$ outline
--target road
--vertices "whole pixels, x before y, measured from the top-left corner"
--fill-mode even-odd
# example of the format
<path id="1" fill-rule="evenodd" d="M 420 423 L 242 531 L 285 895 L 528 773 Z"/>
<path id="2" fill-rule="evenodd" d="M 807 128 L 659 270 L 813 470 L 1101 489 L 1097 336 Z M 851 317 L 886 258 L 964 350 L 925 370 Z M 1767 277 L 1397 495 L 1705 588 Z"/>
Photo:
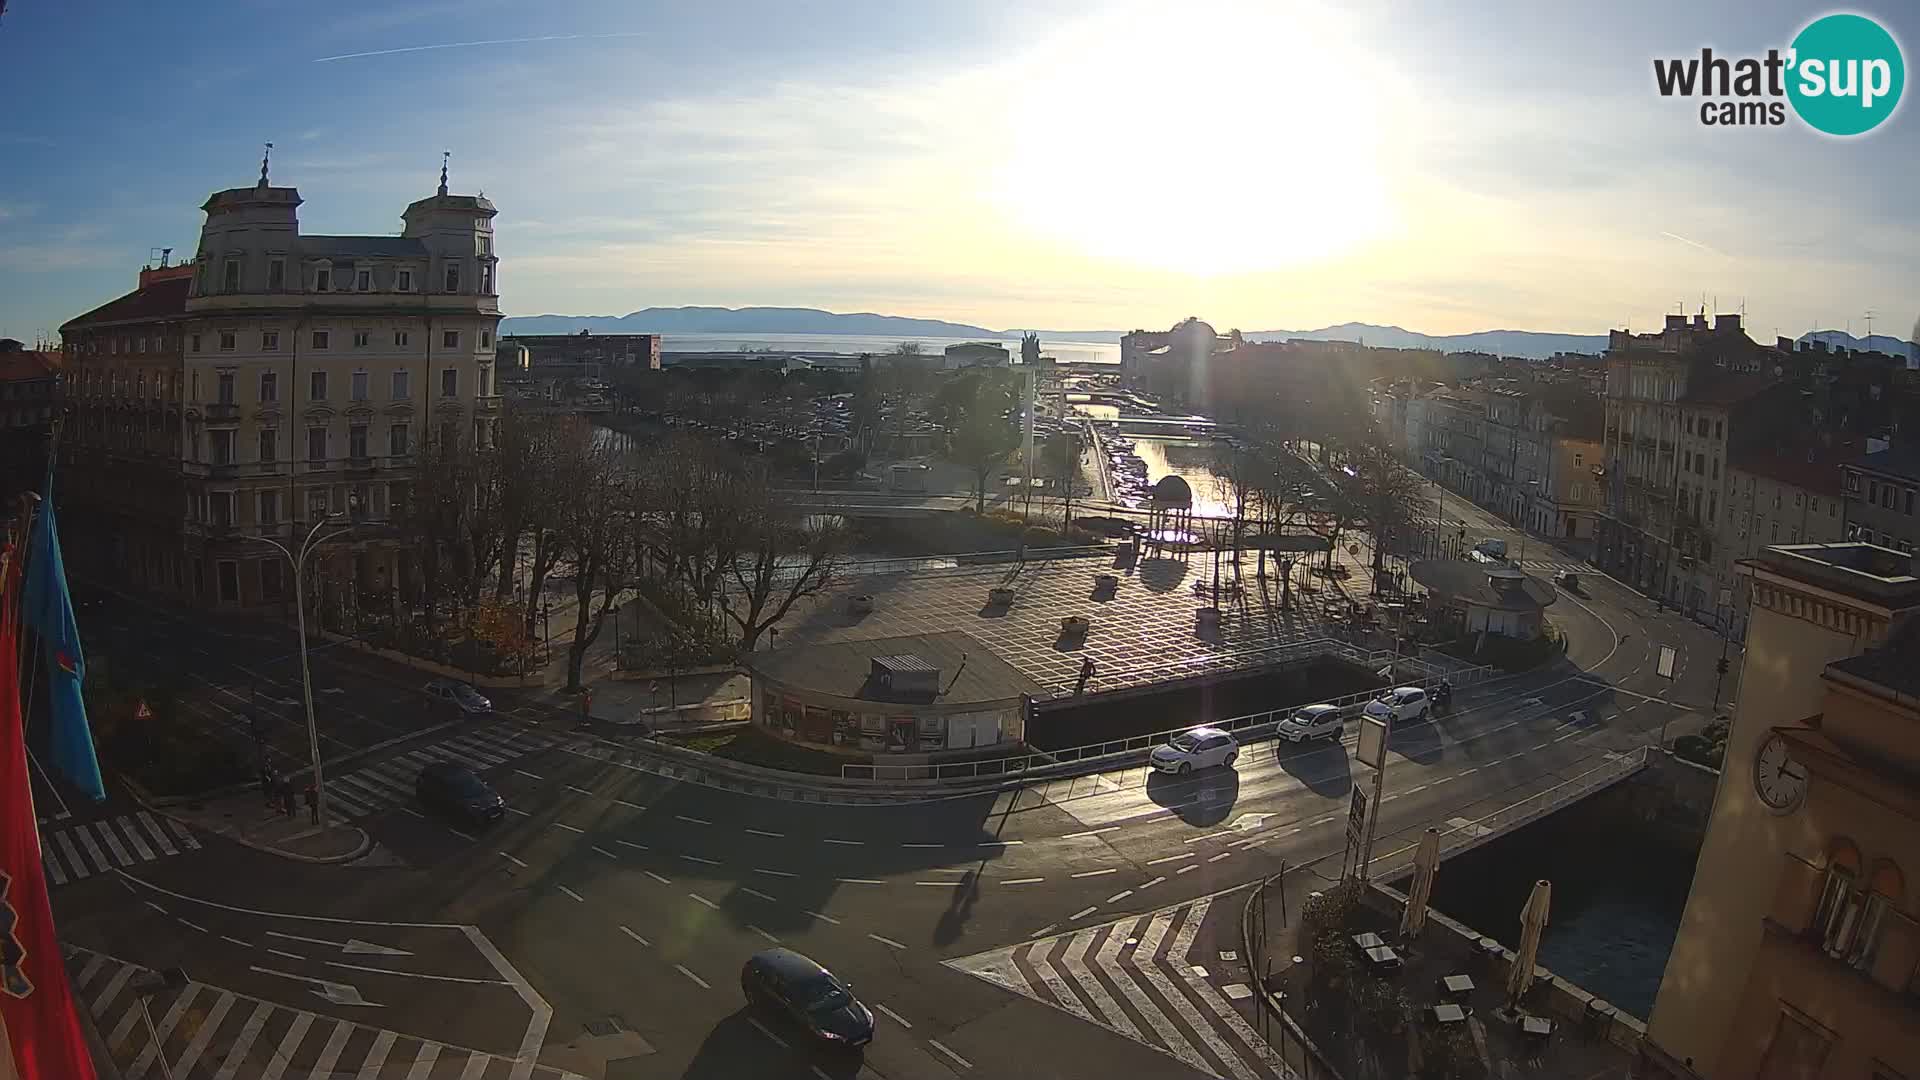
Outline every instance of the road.
<path id="1" fill-rule="evenodd" d="M 782 800 L 690 784 L 661 775 L 645 752 L 557 720 L 504 692 L 496 720 L 423 732 L 341 768 L 359 822 L 380 841 L 373 858 L 344 868 L 291 863 L 214 837 L 166 832 L 117 800 L 46 826 L 63 877 L 55 900 L 84 1001 L 98 1002 L 103 1030 L 135 1040 L 126 965 L 185 966 L 194 983 L 153 999 L 177 1076 L 272 1075 L 385 1066 L 406 1077 L 844 1077 L 1276 1075 L 1251 1033 L 1244 971 L 1218 954 L 1238 948 L 1239 887 L 1285 865 L 1337 875 L 1353 768 L 1350 736 L 1338 747 L 1248 748 L 1235 768 L 1173 778 L 1130 769 L 1011 792 L 884 806 Z M 1579 597 L 1563 593 L 1549 614 L 1570 640 L 1565 664 L 1459 693 L 1453 710 L 1394 734 L 1378 852 L 1392 855 L 1427 823 L 1470 820 L 1580 774 L 1674 722 L 1701 723 L 1712 697 L 1718 638 L 1594 573 Z M 745 1011 L 734 978 L 745 955 L 778 941 L 826 961 L 877 1009 L 879 1034 L 861 1056 L 807 1047 L 799 1033 Z M 484 831 L 423 817 L 406 796 L 410 773 L 441 756 L 482 767 L 513 811 Z M 389 672 L 342 653 L 315 671 L 341 691 L 327 720 L 365 740 L 419 722 Z M 125 633 L 165 633 L 173 659 L 219 687 L 277 646 L 214 637 L 207 627 L 127 616 Z M 1655 672 L 1660 645 L 1675 649 L 1674 679 Z M 1469 529 L 1513 535 L 1468 509 Z"/>

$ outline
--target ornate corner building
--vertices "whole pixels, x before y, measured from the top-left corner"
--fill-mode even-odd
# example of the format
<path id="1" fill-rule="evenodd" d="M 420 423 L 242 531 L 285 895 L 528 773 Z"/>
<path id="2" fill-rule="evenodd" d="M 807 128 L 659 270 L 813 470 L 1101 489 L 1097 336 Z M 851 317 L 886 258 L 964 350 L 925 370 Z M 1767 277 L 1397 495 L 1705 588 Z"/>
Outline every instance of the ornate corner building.
<path id="1" fill-rule="evenodd" d="M 265 537 L 294 546 L 321 519 L 338 514 L 356 526 L 313 556 L 310 588 L 323 618 L 397 610 L 417 588 L 416 555 L 400 532 L 422 456 L 463 444 L 490 446 L 500 407 L 494 363 L 499 307 L 492 202 L 481 196 L 450 194 L 444 168 L 437 192 L 406 207 L 400 235 L 302 236 L 297 188 L 270 186 L 264 161 L 257 185 L 216 192 L 207 199 L 198 251 L 191 264 L 143 268 L 138 288 L 63 325 L 68 377 L 58 446 L 60 498 L 71 561 L 84 576 L 203 608 L 253 608 L 290 602 L 291 567 Z"/>

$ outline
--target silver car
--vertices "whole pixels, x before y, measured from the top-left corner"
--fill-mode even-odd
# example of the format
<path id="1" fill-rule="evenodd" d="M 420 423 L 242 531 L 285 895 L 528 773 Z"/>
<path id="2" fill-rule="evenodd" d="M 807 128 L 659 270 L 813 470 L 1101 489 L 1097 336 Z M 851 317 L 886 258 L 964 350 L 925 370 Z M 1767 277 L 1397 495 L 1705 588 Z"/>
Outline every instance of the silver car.
<path id="1" fill-rule="evenodd" d="M 424 690 L 431 697 L 455 710 L 463 717 L 490 715 L 493 711 L 493 703 L 469 684 L 451 679 L 437 679 L 427 684 Z"/>

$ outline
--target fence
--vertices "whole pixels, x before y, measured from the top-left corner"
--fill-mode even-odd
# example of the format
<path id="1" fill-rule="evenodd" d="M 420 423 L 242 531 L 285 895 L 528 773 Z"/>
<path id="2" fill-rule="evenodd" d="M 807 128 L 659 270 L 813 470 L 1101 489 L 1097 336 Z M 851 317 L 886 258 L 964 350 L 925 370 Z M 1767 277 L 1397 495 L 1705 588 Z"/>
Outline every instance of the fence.
<path id="1" fill-rule="evenodd" d="M 959 781 L 1015 777 L 1067 776 L 1131 763 L 1184 730 L 1192 725 L 1064 749 L 965 762 L 892 765 L 878 764 L 842 764 L 842 778 L 899 781 Z M 1272 737 L 1279 722 L 1309 704 L 1332 704 L 1348 716 L 1355 715 L 1380 692 L 1376 688 L 1312 703 L 1299 703 L 1272 710 L 1213 721 L 1206 725 L 1235 733 L 1242 745 L 1252 746 Z M 1367 666 L 1397 660 L 1391 651 L 1360 652 L 1341 642 L 1317 639 L 1281 648 L 1298 654 L 1313 655 L 1339 654 Z M 1457 686 L 1481 681 L 1496 669 L 1477 667 L 1446 673 L 1446 677 Z M 1441 677 L 1435 674 L 1417 681 L 1429 690 Z M 1398 657 L 1398 663 L 1428 664 L 1416 659 Z"/>

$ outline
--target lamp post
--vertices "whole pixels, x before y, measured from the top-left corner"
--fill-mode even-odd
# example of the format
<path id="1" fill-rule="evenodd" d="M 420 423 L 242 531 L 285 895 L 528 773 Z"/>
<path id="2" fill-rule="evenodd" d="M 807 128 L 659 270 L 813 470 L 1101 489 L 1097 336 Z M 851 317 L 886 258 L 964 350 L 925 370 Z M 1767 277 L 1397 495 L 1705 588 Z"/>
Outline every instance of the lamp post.
<path id="1" fill-rule="evenodd" d="M 132 986 L 154 1049 L 155 1058 L 159 1065 L 163 1080 L 174 1080 L 171 1068 L 167 1061 L 167 1055 L 152 1020 L 149 1005 L 150 997 L 168 988 L 177 991 L 185 988 L 189 981 L 183 969 L 174 967 L 156 971 L 143 972 L 132 981 Z"/>
<path id="2" fill-rule="evenodd" d="M 304 705 L 312 766 L 317 828 L 324 832 L 327 822 L 327 807 L 322 771 L 322 759 L 313 702 L 304 607 L 304 569 L 308 558 L 324 541 L 336 538 L 352 528 L 352 523 L 343 521 L 348 515 L 335 513 L 326 515 L 311 528 L 296 551 L 268 536 L 252 536 L 248 538 L 271 545 L 287 558 L 293 569 L 293 582 L 295 595 Z M 321 533 L 330 524 L 342 525 L 341 530 L 322 538 Z M 349 507 L 358 510 L 358 498 L 350 498 Z"/>

